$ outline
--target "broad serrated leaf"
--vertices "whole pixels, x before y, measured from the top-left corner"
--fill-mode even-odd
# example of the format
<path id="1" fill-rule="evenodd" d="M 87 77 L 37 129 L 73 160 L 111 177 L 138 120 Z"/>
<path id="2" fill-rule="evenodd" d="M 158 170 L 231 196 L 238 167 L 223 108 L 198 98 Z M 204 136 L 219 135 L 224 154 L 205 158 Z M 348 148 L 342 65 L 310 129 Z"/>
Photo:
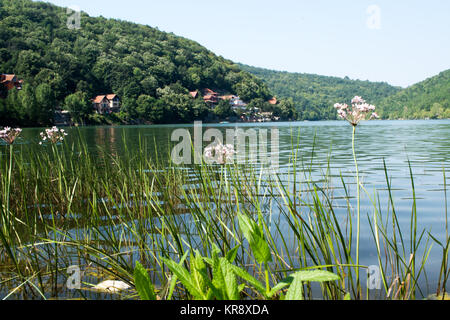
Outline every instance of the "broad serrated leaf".
<path id="1" fill-rule="evenodd" d="M 179 265 L 175 262 L 166 258 L 161 258 L 164 263 L 171 271 L 173 273 L 177 276 L 178 279 L 185 287 L 196 299 L 200 299 L 201 300 L 205 299 L 205 295 L 202 291 L 197 288 L 196 284 L 189 272 L 183 267 Z"/>
<path id="2" fill-rule="evenodd" d="M 237 245 L 237 246 L 228 251 L 226 255 L 227 260 L 231 262 L 232 264 L 235 261 L 239 247 L 241 246 L 239 245 Z"/>
<path id="3" fill-rule="evenodd" d="M 233 272 L 239 277 L 246 281 L 251 285 L 261 294 L 266 298 L 267 298 L 265 291 L 266 289 L 264 285 L 251 275 L 245 270 L 237 266 L 231 264 Z"/>
<path id="4" fill-rule="evenodd" d="M 206 274 L 206 266 L 198 250 L 195 251 L 195 256 L 191 255 L 191 276 L 197 287 L 200 291 L 206 291 L 206 285 L 205 280 L 203 274 Z"/>
<path id="5" fill-rule="evenodd" d="M 174 274 L 172 277 L 169 288 L 169 292 L 167 298 L 167 300 L 171 300 L 176 284 L 176 283 L 178 280 L 177 276 Z M 187 257 L 187 256 L 189 252 L 187 251 L 183 256 L 178 264 L 180 266 L 182 266 Z"/>
<path id="6" fill-rule="evenodd" d="M 218 300 L 226 300 L 225 279 L 222 270 L 220 260 L 217 254 L 213 253 L 212 266 L 212 270 L 213 278 L 212 283 L 215 288 L 217 288 L 220 293 L 217 297 Z"/>
<path id="7" fill-rule="evenodd" d="M 283 279 L 271 289 L 268 295 L 270 298 L 274 296 L 277 292 L 288 286 L 292 283 L 294 279 L 292 276 L 289 276 Z"/>
<path id="8" fill-rule="evenodd" d="M 238 219 L 240 227 L 244 235 L 247 240 L 255 258 L 259 264 L 266 263 L 272 261 L 270 249 L 266 241 L 262 230 L 255 221 L 244 215 L 238 213 Z"/>
<path id="9" fill-rule="evenodd" d="M 286 295 L 285 300 L 303 300 L 303 283 L 300 279 L 299 277 L 293 277 L 293 280 L 290 286 Z"/>
<path id="10" fill-rule="evenodd" d="M 142 301 L 143 300 L 156 300 L 156 296 L 153 285 L 152 286 L 151 280 L 146 269 L 137 261 L 136 264 L 134 271 L 134 280 L 136 289 Z"/>
<path id="11" fill-rule="evenodd" d="M 225 279 L 225 285 L 226 299 L 229 300 L 239 300 L 240 298 L 239 289 L 235 274 L 232 267 L 231 263 L 225 258 L 220 258 L 221 272 L 222 270 L 224 281 Z"/>
<path id="12" fill-rule="evenodd" d="M 216 287 L 208 276 L 205 271 L 199 271 L 202 275 L 208 288 L 209 288 L 206 295 L 206 300 L 211 300 L 215 297 L 218 300 L 223 300 L 222 296 L 222 292 Z"/>

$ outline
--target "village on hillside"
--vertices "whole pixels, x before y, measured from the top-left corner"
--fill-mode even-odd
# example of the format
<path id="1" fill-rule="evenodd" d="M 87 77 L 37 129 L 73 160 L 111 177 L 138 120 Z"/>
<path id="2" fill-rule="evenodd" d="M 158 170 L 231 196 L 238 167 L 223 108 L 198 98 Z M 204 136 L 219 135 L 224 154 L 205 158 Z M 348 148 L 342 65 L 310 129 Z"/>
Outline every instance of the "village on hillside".
<path id="1" fill-rule="evenodd" d="M 238 122 L 262 122 L 279 121 L 279 117 L 274 116 L 272 112 L 264 112 L 258 108 L 248 109 L 248 104 L 238 96 L 230 94 L 221 94 L 208 88 L 189 92 L 191 99 L 202 99 L 209 108 L 213 109 L 222 101 L 227 101 L 237 116 L 231 120 Z M 121 108 L 121 104 L 119 96 L 113 93 L 98 95 L 91 99 L 93 111 L 100 115 L 107 115 L 120 112 Z M 6 98 L 8 91 L 13 89 L 22 90 L 23 80 L 19 80 L 15 74 L 0 74 L 0 98 Z M 72 125 L 71 116 L 69 111 L 56 108 L 54 116 L 54 122 L 58 125 Z M 277 105 L 279 100 L 275 97 L 266 102 L 272 105 Z"/>
<path id="2" fill-rule="evenodd" d="M 205 103 L 212 109 L 216 107 L 220 101 L 228 101 L 234 111 L 239 114 L 239 118 L 235 119 L 236 121 L 247 122 L 260 122 L 275 121 L 279 120 L 279 117 L 274 117 L 272 112 L 261 112 L 258 107 L 251 111 L 247 110 L 247 103 L 242 100 L 239 96 L 233 95 L 222 95 L 208 88 L 201 90 L 197 90 L 189 92 L 190 97 L 194 99 L 202 98 Z M 99 95 L 92 99 L 93 107 L 96 113 L 105 115 L 120 112 L 120 100 L 117 94 L 112 93 L 110 94 Z M 267 102 L 273 105 L 278 104 L 278 100 L 274 97 Z"/>

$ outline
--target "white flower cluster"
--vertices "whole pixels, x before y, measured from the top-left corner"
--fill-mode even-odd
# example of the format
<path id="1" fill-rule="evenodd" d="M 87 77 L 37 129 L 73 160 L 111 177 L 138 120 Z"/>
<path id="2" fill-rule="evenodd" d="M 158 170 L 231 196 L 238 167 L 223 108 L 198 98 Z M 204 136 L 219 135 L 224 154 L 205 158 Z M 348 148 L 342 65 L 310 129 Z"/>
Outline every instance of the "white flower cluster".
<path id="1" fill-rule="evenodd" d="M 215 145 L 205 148 L 204 153 L 205 158 L 206 158 L 210 161 L 214 161 L 219 164 L 225 164 L 233 161 L 233 157 L 236 152 L 233 145 L 230 144 L 224 145 L 220 143 Z"/>
<path id="2" fill-rule="evenodd" d="M 65 136 L 67 136 L 67 134 L 64 129 L 59 129 L 55 126 L 50 129 L 46 129 L 45 132 L 41 132 L 40 134 L 42 141 L 38 144 L 42 145 L 44 141 L 45 142 L 48 141 L 55 144 L 56 143 L 63 141 Z"/>
<path id="3" fill-rule="evenodd" d="M 351 100 L 352 104 L 351 109 L 347 104 L 343 104 L 337 103 L 334 106 L 337 110 L 339 117 L 346 120 L 355 127 L 360 121 L 366 120 L 368 114 L 371 113 L 370 119 L 379 118 L 379 117 L 374 111 L 376 107 L 372 105 L 367 104 L 365 100 L 358 96 L 356 96 Z"/>
<path id="4" fill-rule="evenodd" d="M 13 144 L 16 139 L 20 134 L 23 131 L 20 128 L 12 129 L 9 127 L 4 127 L 4 129 L 0 131 L 0 138 L 8 144 Z"/>

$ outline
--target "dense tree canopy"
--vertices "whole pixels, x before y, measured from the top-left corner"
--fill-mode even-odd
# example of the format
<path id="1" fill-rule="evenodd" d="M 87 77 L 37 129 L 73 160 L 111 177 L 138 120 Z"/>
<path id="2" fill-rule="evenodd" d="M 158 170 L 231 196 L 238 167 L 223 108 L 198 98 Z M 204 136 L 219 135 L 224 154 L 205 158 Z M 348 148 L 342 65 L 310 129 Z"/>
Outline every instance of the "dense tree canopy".
<path id="1" fill-rule="evenodd" d="M 251 73 L 264 81 L 270 89 L 280 97 L 290 98 L 297 111 L 299 120 L 314 120 L 337 119 L 337 114 L 333 107 L 335 103 L 348 103 L 354 95 L 358 95 L 363 97 L 369 102 L 376 105 L 379 115 L 385 119 L 427 119 L 450 118 L 450 70 L 445 71 L 436 76 L 414 85 L 405 89 L 394 87 L 386 83 L 381 83 L 315 75 L 274 71 L 240 64 L 242 69 Z M 283 104 L 290 100 L 284 100 Z"/>
<path id="2" fill-rule="evenodd" d="M 383 118 L 390 119 L 396 119 L 400 118 L 409 119 L 421 119 L 428 118 L 433 119 L 446 118 L 450 118 L 450 70 L 447 70 L 437 75 L 403 90 L 381 101 L 380 106 L 380 114 Z"/>
<path id="3" fill-rule="evenodd" d="M 314 120 L 337 119 L 336 111 L 333 107 L 335 103 L 348 102 L 356 95 L 362 96 L 371 103 L 376 104 L 386 97 L 398 92 L 400 88 L 394 87 L 386 83 L 376 83 L 367 81 L 351 80 L 347 78 L 343 78 L 323 76 L 309 74 L 293 73 L 270 70 L 239 64 L 242 69 L 251 73 L 264 81 L 273 92 L 280 97 L 287 98 L 291 98 L 290 103 L 293 103 L 297 112 L 299 120 Z"/>

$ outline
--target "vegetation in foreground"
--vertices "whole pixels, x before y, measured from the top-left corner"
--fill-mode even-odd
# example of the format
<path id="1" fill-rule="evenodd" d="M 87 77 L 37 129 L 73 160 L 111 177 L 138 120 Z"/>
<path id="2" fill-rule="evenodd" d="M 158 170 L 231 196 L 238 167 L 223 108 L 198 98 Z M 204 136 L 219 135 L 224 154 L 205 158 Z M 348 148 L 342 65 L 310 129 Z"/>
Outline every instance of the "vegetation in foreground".
<path id="1" fill-rule="evenodd" d="M 2 146 L 0 155 L 1 225 L 0 231 L 1 251 L 0 289 L 4 298 L 41 299 L 56 298 L 127 299 L 416 299 L 432 293 L 419 285 L 425 271 L 432 242 L 442 248 L 442 263 L 434 296 L 444 298 L 449 274 L 447 261 L 450 238 L 437 238 L 425 230 L 418 230 L 413 177 L 411 172 L 413 203 L 409 224 L 401 224 L 397 216 L 387 166 L 385 172 L 389 204 L 380 204 L 376 193 L 370 195 L 361 183 L 361 189 L 373 203 L 373 210 L 367 214 L 381 278 L 381 289 L 375 297 L 365 285 L 367 267 L 358 263 L 359 224 L 363 217 L 358 208 L 356 227 L 352 188 L 342 178 L 341 183 L 346 193 L 343 209 L 339 209 L 338 200 L 333 195 L 333 180 L 326 174 L 318 184 L 311 180 L 311 170 L 314 160 L 298 157 L 301 147 L 298 141 L 293 143 L 289 172 L 269 175 L 250 165 L 197 165 L 187 169 L 147 156 L 148 144 L 142 140 L 136 152 L 130 153 L 126 146 L 122 157 L 101 149 L 91 152 L 81 138 L 70 144 L 64 142 L 64 132 L 49 130 L 43 134 L 47 142 L 35 152 L 24 152 L 29 146 L 17 144 Z M 129 285 L 130 290 L 106 294 L 93 291 L 95 284 L 107 279 L 121 281 Z M 84 272 L 81 290 L 67 290 L 68 268 L 77 264 Z M 51 139 L 55 134 L 62 139 L 57 143 Z"/>

